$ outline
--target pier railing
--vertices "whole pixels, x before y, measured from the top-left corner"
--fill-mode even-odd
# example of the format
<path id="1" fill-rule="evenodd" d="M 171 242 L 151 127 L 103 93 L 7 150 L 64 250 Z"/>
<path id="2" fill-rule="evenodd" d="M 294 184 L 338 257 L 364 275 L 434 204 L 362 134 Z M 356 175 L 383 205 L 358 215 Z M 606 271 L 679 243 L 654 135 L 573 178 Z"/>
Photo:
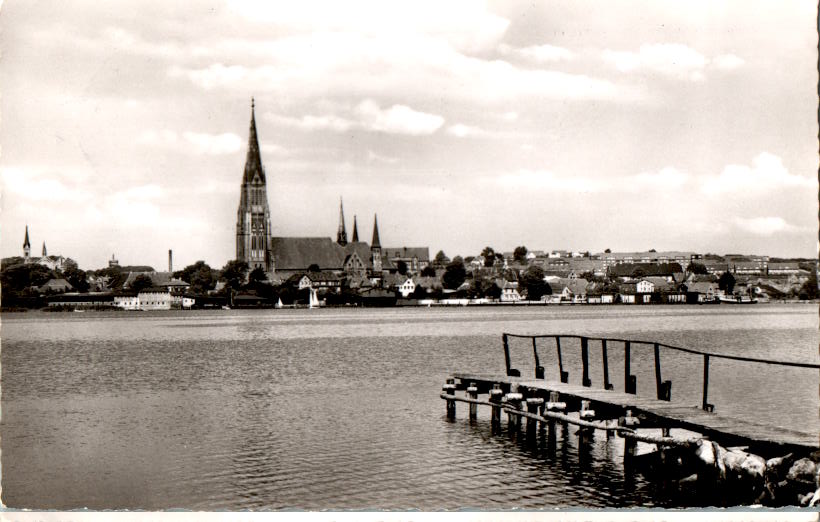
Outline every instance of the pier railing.
<path id="1" fill-rule="evenodd" d="M 581 382 L 584 387 L 591 387 L 589 352 L 589 342 L 594 341 L 601 343 L 603 382 L 604 389 L 613 390 L 615 386 L 610 382 L 607 344 L 622 343 L 624 347 L 624 393 L 637 394 L 637 377 L 631 373 L 631 353 L 633 347 L 652 347 L 654 354 L 654 364 L 657 400 L 671 401 L 671 381 L 662 379 L 660 352 L 662 349 L 703 356 L 702 391 L 702 410 L 714 411 L 714 406 L 708 402 L 709 368 L 711 358 L 780 366 L 816 369 L 820 370 L 820 364 L 788 361 L 781 361 L 708 352 L 651 341 L 601 337 L 593 337 L 565 334 L 527 335 L 502 333 L 507 376 L 520 377 L 522 373 L 511 366 L 509 338 L 530 339 L 532 343 L 536 379 L 545 379 L 545 369 L 539 357 L 538 339 L 553 339 L 555 344 L 560 381 L 568 384 L 569 372 L 564 369 L 561 340 L 580 339 L 582 374 Z"/>

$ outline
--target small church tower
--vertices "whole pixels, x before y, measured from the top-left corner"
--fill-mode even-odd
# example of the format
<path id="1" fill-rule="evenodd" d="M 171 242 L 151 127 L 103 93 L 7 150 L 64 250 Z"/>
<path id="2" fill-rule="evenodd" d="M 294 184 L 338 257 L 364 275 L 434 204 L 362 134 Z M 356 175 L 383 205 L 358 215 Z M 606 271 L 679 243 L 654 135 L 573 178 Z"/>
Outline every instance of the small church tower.
<path id="1" fill-rule="evenodd" d="M 274 261 L 272 253 L 272 246 L 270 214 L 267 198 L 265 173 L 262 164 L 255 122 L 255 105 L 252 98 L 252 108 L 247 155 L 240 193 L 240 200 L 237 214 L 236 237 L 236 259 L 247 263 L 249 270 L 260 268 L 270 275 L 274 270 Z"/>
<path id="2" fill-rule="evenodd" d="M 337 233 L 337 241 L 336 241 L 339 245 L 344 246 L 347 244 L 347 239 L 343 209 L 343 203 L 340 197 L 340 204 L 339 225 Z"/>
<path id="3" fill-rule="evenodd" d="M 374 214 L 374 225 L 371 246 L 371 251 L 373 270 L 377 272 L 382 272 L 382 262 L 381 249 L 378 228 L 377 215 Z"/>
<path id="4" fill-rule="evenodd" d="M 31 247 L 29 239 L 28 228 L 26 224 L 24 243 L 23 242 L 23 248 L 24 258 L 27 263 L 30 259 L 30 251 Z"/>
<path id="5" fill-rule="evenodd" d="M 357 227 L 357 219 L 356 215 L 354 215 L 354 219 L 352 237 L 351 241 L 353 242 L 357 242 L 359 241 Z"/>

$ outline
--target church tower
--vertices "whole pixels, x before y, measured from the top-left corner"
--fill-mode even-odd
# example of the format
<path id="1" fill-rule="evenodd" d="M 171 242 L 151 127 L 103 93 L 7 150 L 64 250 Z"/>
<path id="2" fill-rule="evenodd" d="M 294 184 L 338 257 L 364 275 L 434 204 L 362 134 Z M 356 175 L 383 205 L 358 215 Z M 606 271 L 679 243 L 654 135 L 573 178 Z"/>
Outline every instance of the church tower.
<path id="1" fill-rule="evenodd" d="M 255 123 L 255 105 L 252 98 L 252 108 L 247 155 L 240 193 L 240 200 L 237 214 L 236 237 L 236 259 L 247 263 L 250 270 L 261 268 L 269 275 L 275 270 L 272 249 L 270 214 L 267 198 L 265 173 L 262 165 Z"/>
<path id="2" fill-rule="evenodd" d="M 382 262 L 381 249 L 378 228 L 377 217 L 374 213 L 374 225 L 371 246 L 371 251 L 373 270 L 377 272 L 382 272 Z"/>
<path id="3" fill-rule="evenodd" d="M 345 246 L 347 243 L 347 239 L 343 209 L 343 203 L 340 197 L 340 204 L 339 225 L 337 233 L 337 243 L 341 246 Z"/>
<path id="4" fill-rule="evenodd" d="M 23 248 L 24 258 L 27 263 L 30 259 L 30 248 L 31 248 L 29 239 L 28 228 L 26 224 L 25 235 L 25 237 L 23 245 Z"/>

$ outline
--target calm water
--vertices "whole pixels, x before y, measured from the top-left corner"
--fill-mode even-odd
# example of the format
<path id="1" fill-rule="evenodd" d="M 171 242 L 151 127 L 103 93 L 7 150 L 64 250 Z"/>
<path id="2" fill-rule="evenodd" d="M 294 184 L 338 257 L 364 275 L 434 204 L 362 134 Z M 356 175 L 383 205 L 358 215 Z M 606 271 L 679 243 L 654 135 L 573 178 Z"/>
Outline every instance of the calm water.
<path id="1" fill-rule="evenodd" d="M 466 420 L 466 406 L 460 405 L 456 422 L 447 422 L 439 389 L 450 371 L 504 371 L 499 333 L 571 333 L 639 338 L 725 353 L 818 362 L 818 312 L 814 305 L 758 305 L 749 307 L 593 307 L 216 311 L 153 313 L 13 313 L 2 317 L 2 498 L 8 507 L 62 509 L 81 508 L 233 510 L 308 509 L 488 509 L 574 507 L 677 506 L 682 502 L 639 475 L 625 476 L 620 462 L 621 440 L 597 436 L 589 452 L 579 456 L 573 427 L 550 449 L 530 449 L 507 433 L 492 435 L 486 410 L 474 426 Z M 818 372 L 712 361 L 710 399 L 721 412 L 756 416 L 783 425 L 818 431 Z M 663 378 L 673 380 L 673 401 L 699 403 L 700 360 L 663 353 Z M 651 351 L 633 350 L 633 372 L 638 375 L 639 394 L 655 392 Z M 526 343 L 513 346 L 514 365 L 525 368 L 532 347 Z M 622 388 L 618 348 L 610 348 L 614 386 Z M 580 379 L 573 348 L 566 349 L 572 383 Z M 555 375 L 553 351 L 544 349 L 548 378 Z M 600 376 L 593 371 L 593 384 L 600 386 Z"/>

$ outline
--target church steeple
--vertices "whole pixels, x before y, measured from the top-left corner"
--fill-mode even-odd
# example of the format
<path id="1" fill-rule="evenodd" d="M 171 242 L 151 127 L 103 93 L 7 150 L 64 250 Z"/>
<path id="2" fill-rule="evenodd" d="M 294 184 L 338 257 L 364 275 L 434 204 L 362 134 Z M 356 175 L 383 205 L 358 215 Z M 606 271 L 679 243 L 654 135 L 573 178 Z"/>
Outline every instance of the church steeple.
<path id="1" fill-rule="evenodd" d="M 352 237 L 351 241 L 353 242 L 357 242 L 359 241 L 357 227 L 357 219 L 356 215 L 354 215 L 354 219 Z"/>
<path id="2" fill-rule="evenodd" d="M 378 273 L 382 271 L 382 262 L 381 249 L 378 228 L 377 217 L 374 213 L 374 225 L 371 246 L 371 257 L 373 269 L 374 272 Z"/>
<path id="3" fill-rule="evenodd" d="M 26 224 L 25 235 L 23 246 L 24 258 L 28 259 L 30 256 L 30 243 L 29 239 L 28 228 Z"/>
<path id="4" fill-rule="evenodd" d="M 249 134 L 248 149 L 246 159 L 243 183 L 253 183 L 256 174 L 259 178 L 259 182 L 266 183 L 264 171 L 262 165 L 260 151 L 257 137 L 257 133 L 255 121 L 255 102 L 252 97 L 252 108 Z"/>
<path id="5" fill-rule="evenodd" d="M 46 244 L 44 240 L 42 250 L 42 257 L 47 257 L 47 253 Z"/>
<path id="6" fill-rule="evenodd" d="M 380 248 L 380 242 L 378 228 L 377 215 L 374 214 L 374 223 L 373 234 L 371 244 L 371 249 Z"/>
<path id="7" fill-rule="evenodd" d="M 346 233 L 344 217 L 343 208 L 343 203 L 340 197 L 340 204 L 339 225 L 337 233 L 337 243 L 342 246 L 345 246 L 347 243 L 347 237 Z"/>

